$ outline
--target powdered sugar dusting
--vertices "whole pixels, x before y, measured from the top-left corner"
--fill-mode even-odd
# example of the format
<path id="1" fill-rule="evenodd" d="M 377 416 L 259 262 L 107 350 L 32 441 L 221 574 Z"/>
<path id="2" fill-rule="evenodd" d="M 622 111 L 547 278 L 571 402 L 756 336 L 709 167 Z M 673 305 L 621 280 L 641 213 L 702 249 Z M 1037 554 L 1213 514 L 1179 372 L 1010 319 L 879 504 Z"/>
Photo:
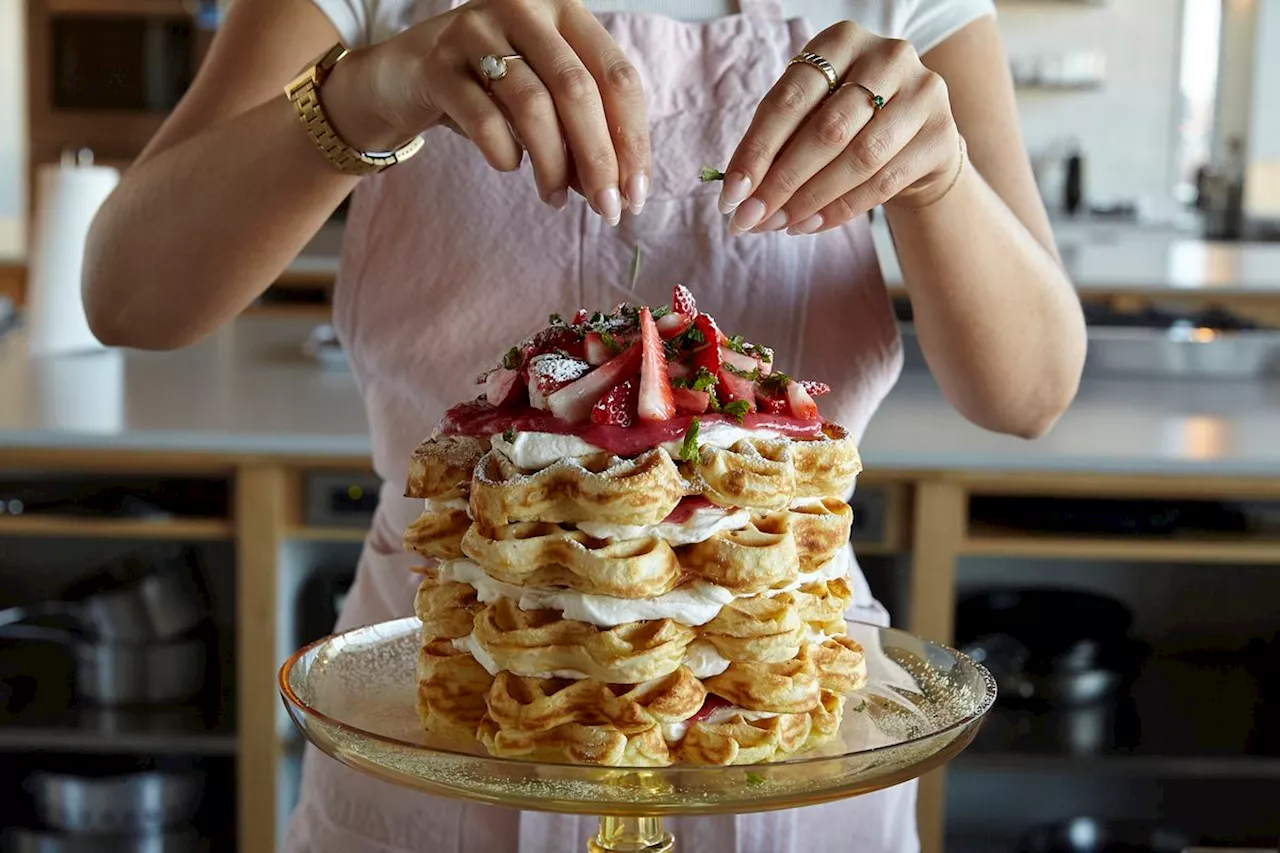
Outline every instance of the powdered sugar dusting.
<path id="1" fill-rule="evenodd" d="M 557 388 L 576 380 L 590 371 L 591 367 L 586 361 L 556 353 L 548 353 L 536 356 L 530 360 L 529 367 L 530 381 L 538 383 L 545 388 L 549 386 Z"/>

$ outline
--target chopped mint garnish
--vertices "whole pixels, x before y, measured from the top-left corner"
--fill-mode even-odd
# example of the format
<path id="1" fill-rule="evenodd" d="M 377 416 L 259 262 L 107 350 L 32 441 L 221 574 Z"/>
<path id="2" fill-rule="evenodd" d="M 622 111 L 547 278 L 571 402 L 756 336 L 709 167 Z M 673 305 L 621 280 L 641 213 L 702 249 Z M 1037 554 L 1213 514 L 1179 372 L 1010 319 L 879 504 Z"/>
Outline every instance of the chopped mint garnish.
<path id="1" fill-rule="evenodd" d="M 701 344 L 705 343 L 705 338 L 702 332 L 697 327 L 692 326 L 684 332 L 683 337 L 693 344 Z"/>
<path id="2" fill-rule="evenodd" d="M 759 368 L 754 368 L 748 372 L 731 364 L 725 363 L 723 366 L 727 371 L 738 377 L 749 380 L 753 382 L 759 380 Z"/>
<path id="3" fill-rule="evenodd" d="M 718 181 L 723 181 L 725 177 L 725 172 L 709 167 L 704 167 L 700 170 L 699 181 L 703 183 Z"/>
<path id="4" fill-rule="evenodd" d="M 726 345 L 730 350 L 742 354 L 754 357 L 765 363 L 771 363 L 773 354 L 768 348 L 755 345 L 745 341 L 741 335 L 735 335 L 728 338 Z"/>
<path id="5" fill-rule="evenodd" d="M 502 434 L 503 439 L 508 443 L 513 443 L 515 438 L 515 429 L 508 427 Z"/>
<path id="6" fill-rule="evenodd" d="M 655 321 L 671 313 L 672 309 L 668 305 L 664 305 L 660 306 L 652 311 L 652 316 Z"/>
<path id="7" fill-rule="evenodd" d="M 509 370 L 514 370 L 519 368 L 522 361 L 521 350 L 517 347 L 513 347 L 503 356 L 502 363 L 502 367 Z"/>
<path id="8" fill-rule="evenodd" d="M 774 372 L 760 380 L 761 387 L 770 392 L 779 392 L 783 391 L 791 380 L 787 374 L 780 372 Z"/>
<path id="9" fill-rule="evenodd" d="M 634 292 L 637 283 L 641 268 L 642 251 L 641 247 L 638 243 L 634 249 L 630 265 L 629 280 L 629 287 Z"/>
<path id="10" fill-rule="evenodd" d="M 746 775 L 746 783 L 753 786 L 762 784 L 765 782 L 764 778 L 759 773 L 749 772 Z"/>
<path id="11" fill-rule="evenodd" d="M 749 410 L 749 405 L 747 401 L 741 400 L 737 400 L 723 405 L 720 410 L 725 414 L 734 418 L 741 424 Z"/>
<path id="12" fill-rule="evenodd" d="M 698 371 L 688 385 L 693 391 L 704 391 L 709 389 L 716 383 L 716 377 L 705 367 L 700 367 Z"/>
<path id="13" fill-rule="evenodd" d="M 713 386 L 708 389 L 709 399 L 709 410 L 718 413 L 723 412 L 716 393 L 716 386 Z"/>
<path id="14" fill-rule="evenodd" d="M 564 322 L 560 314 L 556 313 L 549 314 L 549 325 L 555 326 L 560 325 L 564 325 Z"/>
<path id="15" fill-rule="evenodd" d="M 688 388 L 689 384 L 687 380 L 679 377 L 670 379 L 671 388 L 678 389 Z"/>
<path id="16" fill-rule="evenodd" d="M 618 353 L 622 351 L 623 347 L 614 337 L 607 332 L 599 332 L 601 340 L 612 353 Z"/>
<path id="17" fill-rule="evenodd" d="M 851 709 L 855 712 L 862 712 L 866 710 L 868 706 L 867 700 L 864 699 L 855 707 Z"/>
<path id="18" fill-rule="evenodd" d="M 680 447 L 679 456 L 682 461 L 689 462 L 695 462 L 698 458 L 698 447 L 697 440 L 700 428 L 700 421 L 695 417 L 690 423 Z"/>

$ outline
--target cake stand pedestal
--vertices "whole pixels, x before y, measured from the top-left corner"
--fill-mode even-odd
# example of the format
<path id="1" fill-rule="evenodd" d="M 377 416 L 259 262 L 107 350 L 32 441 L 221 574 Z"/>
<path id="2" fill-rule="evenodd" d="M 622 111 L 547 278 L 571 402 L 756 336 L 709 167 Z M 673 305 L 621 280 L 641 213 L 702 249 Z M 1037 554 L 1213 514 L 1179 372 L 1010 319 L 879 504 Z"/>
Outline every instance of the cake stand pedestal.
<path id="1" fill-rule="evenodd" d="M 676 844 L 661 822 L 664 816 L 758 812 L 823 803 L 880 790 L 913 779 L 949 761 L 970 743 L 997 695 L 994 681 L 986 670 L 961 653 L 896 630 L 849 622 L 849 634 L 867 650 L 868 684 L 847 699 L 842 726 L 834 741 L 792 760 L 768 764 L 704 767 L 616 768 L 496 758 L 473 746 L 434 738 L 422 731 L 415 709 L 415 664 L 420 642 L 420 622 L 412 617 L 361 628 L 315 642 L 294 654 L 280 670 L 279 685 L 288 713 L 304 735 L 323 752 L 359 771 L 396 785 L 426 793 L 530 810 L 601 815 L 599 829 L 588 845 L 589 853 L 670 853 Z"/>

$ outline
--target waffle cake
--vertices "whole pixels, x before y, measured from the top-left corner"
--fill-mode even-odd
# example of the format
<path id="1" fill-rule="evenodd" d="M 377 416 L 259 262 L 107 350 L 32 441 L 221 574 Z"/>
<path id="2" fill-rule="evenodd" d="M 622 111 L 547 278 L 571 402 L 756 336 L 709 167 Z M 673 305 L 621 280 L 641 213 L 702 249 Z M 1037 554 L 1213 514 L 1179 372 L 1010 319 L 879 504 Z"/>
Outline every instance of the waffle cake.
<path id="1" fill-rule="evenodd" d="M 423 514 L 405 531 L 405 547 L 427 558 L 414 609 L 423 624 L 416 696 L 422 725 L 436 735 L 480 741 L 493 755 L 616 766 L 754 763 L 781 760 L 830 740 L 839 728 L 847 694 L 865 683 L 864 650 L 845 634 L 851 512 L 844 500 L 862 466 L 854 442 L 840 426 L 820 417 L 814 398 L 830 390 L 820 383 L 795 380 L 774 368 L 771 350 L 725 335 L 682 285 L 675 287 L 671 304 L 654 309 L 622 305 L 609 314 L 580 312 L 568 323 L 553 315 L 548 327 L 510 350 L 481 379 L 483 394 L 453 408 L 413 454 L 405 494 L 425 502 Z"/>

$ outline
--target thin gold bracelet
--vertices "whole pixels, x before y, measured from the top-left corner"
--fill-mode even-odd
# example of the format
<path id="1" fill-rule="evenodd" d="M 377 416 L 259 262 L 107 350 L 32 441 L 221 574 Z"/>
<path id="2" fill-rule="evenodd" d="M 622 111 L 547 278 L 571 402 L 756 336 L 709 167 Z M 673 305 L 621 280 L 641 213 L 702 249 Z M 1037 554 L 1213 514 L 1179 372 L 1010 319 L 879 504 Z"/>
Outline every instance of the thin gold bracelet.
<path id="1" fill-rule="evenodd" d="M 906 209 L 916 211 L 928 208 L 938 203 L 950 193 L 957 184 L 964 171 L 965 165 L 968 159 L 967 152 L 967 143 L 961 134 L 959 140 L 960 161 L 957 170 L 946 188 L 937 197 L 917 206 L 906 205 Z"/>

